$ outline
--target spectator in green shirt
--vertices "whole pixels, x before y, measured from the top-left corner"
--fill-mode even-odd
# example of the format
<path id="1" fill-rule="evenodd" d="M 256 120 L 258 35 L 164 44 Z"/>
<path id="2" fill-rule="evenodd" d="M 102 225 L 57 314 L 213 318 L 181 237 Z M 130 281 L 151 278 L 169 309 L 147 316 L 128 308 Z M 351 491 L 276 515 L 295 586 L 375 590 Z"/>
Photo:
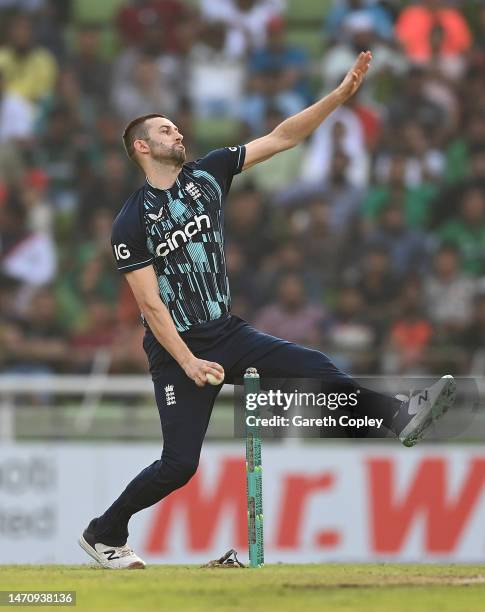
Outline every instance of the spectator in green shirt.
<path id="1" fill-rule="evenodd" d="M 377 219 L 383 209 L 396 200 L 403 201 L 406 224 L 411 227 L 425 227 L 427 223 L 430 204 L 437 193 L 437 185 L 429 183 L 421 183 L 414 186 L 406 185 L 405 179 L 406 165 L 406 156 L 397 153 L 391 158 L 389 172 L 389 179 L 387 183 L 375 185 L 370 187 L 363 202 L 362 210 L 363 216 L 373 219 Z"/>
<path id="2" fill-rule="evenodd" d="M 445 223 L 438 231 L 438 236 L 442 241 L 455 245 L 462 255 L 463 269 L 466 273 L 477 276 L 485 274 L 485 191 L 478 188 L 471 188 L 464 193 L 460 205 L 460 216 Z"/>

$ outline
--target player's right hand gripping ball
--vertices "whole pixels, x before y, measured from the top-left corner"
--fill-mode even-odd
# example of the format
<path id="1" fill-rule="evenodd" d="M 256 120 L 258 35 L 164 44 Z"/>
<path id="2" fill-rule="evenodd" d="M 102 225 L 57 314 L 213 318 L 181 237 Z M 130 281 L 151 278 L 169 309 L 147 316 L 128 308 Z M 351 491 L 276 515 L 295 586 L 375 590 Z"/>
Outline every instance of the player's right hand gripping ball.
<path id="1" fill-rule="evenodd" d="M 216 386 L 221 384 L 224 380 L 224 374 L 222 374 L 218 377 L 214 376 L 211 372 L 206 374 L 206 379 L 209 384 Z"/>

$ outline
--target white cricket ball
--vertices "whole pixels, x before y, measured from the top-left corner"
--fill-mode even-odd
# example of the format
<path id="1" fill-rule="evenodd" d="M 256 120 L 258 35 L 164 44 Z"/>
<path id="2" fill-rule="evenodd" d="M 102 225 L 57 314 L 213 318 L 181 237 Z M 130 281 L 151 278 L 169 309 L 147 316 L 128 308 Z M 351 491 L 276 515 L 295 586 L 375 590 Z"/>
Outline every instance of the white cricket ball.
<path id="1" fill-rule="evenodd" d="M 220 385 L 224 380 L 224 374 L 223 374 L 219 377 L 217 377 L 210 373 L 206 373 L 206 379 L 209 384 L 214 385 Z"/>

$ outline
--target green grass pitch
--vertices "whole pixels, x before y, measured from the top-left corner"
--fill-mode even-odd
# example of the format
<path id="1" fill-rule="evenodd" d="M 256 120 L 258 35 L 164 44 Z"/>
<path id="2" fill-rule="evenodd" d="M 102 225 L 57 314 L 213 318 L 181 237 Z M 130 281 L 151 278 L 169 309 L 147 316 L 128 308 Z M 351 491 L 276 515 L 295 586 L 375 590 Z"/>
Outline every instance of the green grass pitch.
<path id="1" fill-rule="evenodd" d="M 267 565 L 261 569 L 204 569 L 194 566 L 155 565 L 139 571 L 112 571 L 90 566 L 34 566 L 30 565 L 0 566 L 0 590 L 75 590 L 77 594 L 77 605 L 66 609 L 102 611 L 109 609 L 140 611 L 180 610 L 184 612 L 207 611 L 291 611 L 295 610 L 345 612 L 428 612 L 435 610 L 442 612 L 482 612 L 485 608 L 485 566 L 469 565 L 336 564 L 281 565 Z M 51 605 L 41 609 L 54 609 Z"/>

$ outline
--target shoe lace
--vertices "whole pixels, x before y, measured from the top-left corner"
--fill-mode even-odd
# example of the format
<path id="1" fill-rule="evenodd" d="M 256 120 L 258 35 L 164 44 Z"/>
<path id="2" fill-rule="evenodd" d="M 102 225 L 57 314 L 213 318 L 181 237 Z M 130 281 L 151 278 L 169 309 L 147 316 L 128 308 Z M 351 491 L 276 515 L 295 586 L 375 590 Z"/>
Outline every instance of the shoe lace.
<path id="1" fill-rule="evenodd" d="M 118 550 L 119 552 L 119 556 L 122 557 L 130 556 L 134 554 L 134 552 L 129 546 L 125 544 L 125 545 L 121 547 L 120 546 Z"/>
<path id="2" fill-rule="evenodd" d="M 411 401 L 412 398 L 421 393 L 420 391 L 414 388 L 410 388 L 409 392 L 408 394 L 402 393 L 395 395 L 395 398 L 401 401 L 402 402 L 407 403 Z"/>
<path id="3" fill-rule="evenodd" d="M 408 402 L 412 396 L 412 389 L 409 393 L 409 394 L 400 393 L 396 395 L 395 394 L 395 398 L 402 402 Z"/>

